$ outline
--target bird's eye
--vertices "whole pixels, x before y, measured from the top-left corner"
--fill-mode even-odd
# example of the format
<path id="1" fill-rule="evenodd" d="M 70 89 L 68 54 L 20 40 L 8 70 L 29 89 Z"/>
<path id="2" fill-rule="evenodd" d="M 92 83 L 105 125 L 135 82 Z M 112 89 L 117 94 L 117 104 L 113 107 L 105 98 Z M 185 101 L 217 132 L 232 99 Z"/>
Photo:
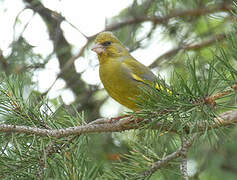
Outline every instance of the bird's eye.
<path id="1" fill-rule="evenodd" d="M 101 44 L 104 46 L 108 46 L 111 45 L 111 41 L 107 41 Z"/>

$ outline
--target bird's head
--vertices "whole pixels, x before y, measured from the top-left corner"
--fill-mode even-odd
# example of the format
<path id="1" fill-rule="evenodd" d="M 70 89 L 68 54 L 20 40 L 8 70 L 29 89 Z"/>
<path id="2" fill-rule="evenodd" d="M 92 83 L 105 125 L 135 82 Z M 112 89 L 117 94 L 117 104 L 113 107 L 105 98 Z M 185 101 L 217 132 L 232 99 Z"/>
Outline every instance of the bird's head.
<path id="1" fill-rule="evenodd" d="M 96 52 L 98 56 L 100 61 L 103 59 L 109 58 L 112 57 L 116 57 L 123 56 L 128 54 L 128 51 L 124 45 L 114 36 L 112 32 L 101 32 L 96 38 L 94 42 L 94 47 L 93 45 L 92 51 Z"/>

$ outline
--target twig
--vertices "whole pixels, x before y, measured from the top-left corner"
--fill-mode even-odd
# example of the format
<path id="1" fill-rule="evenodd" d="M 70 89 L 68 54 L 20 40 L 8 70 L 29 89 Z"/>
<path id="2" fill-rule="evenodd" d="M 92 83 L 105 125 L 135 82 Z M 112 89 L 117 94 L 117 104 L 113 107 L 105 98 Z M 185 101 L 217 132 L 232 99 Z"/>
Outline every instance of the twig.
<path id="1" fill-rule="evenodd" d="M 166 165 L 168 162 L 181 156 L 182 152 L 183 150 L 184 152 L 184 147 L 187 148 L 191 146 L 193 142 L 197 135 L 198 134 L 194 134 L 193 137 L 188 140 L 186 140 L 180 148 L 176 151 L 170 154 L 158 161 L 154 163 L 152 167 L 148 170 L 143 173 L 143 177 L 149 177 L 158 170 L 162 167 Z"/>
<path id="2" fill-rule="evenodd" d="M 186 138 L 184 137 L 182 137 L 182 141 L 181 154 L 181 160 L 182 158 L 181 163 L 181 168 L 180 166 L 181 170 L 181 173 L 184 180 L 188 180 L 189 178 L 188 179 L 187 166 L 187 158 L 188 148 L 191 146 L 187 146 L 188 142 Z"/>
<path id="3" fill-rule="evenodd" d="M 62 149 L 66 147 L 70 144 L 71 144 L 74 139 L 80 137 L 78 136 L 73 136 L 75 137 L 68 138 L 66 142 L 67 143 L 65 143 L 61 145 L 57 145 L 55 141 L 52 140 L 42 153 L 40 160 L 39 166 L 38 179 L 41 180 L 43 179 L 43 175 L 45 174 L 43 174 L 46 164 L 46 162 L 47 158 L 51 156 L 55 153 L 59 153 L 63 150 Z"/>
<path id="4" fill-rule="evenodd" d="M 57 138 L 69 136 L 74 135 L 86 134 L 91 133 L 115 132 L 119 132 L 132 129 L 138 129 L 142 126 L 138 126 L 136 122 L 134 125 L 134 121 L 137 119 L 134 120 L 133 117 L 126 117 L 128 118 L 120 117 L 125 119 L 112 123 L 111 122 L 114 118 L 109 119 L 110 123 L 98 124 L 90 124 L 72 127 L 67 128 L 63 129 L 45 129 L 36 127 L 20 126 L 16 125 L 0 124 L 0 133 L 19 133 L 32 134 L 40 136 L 46 136 L 57 137 Z M 212 128 L 217 128 L 223 126 L 228 126 L 234 124 L 232 123 L 237 123 L 237 111 L 229 111 L 222 114 L 214 120 L 216 121 L 212 123 Z M 162 124 L 158 123 L 156 125 L 151 128 L 156 129 L 158 129 L 163 128 Z M 198 125 L 199 132 L 205 130 L 203 124 Z M 138 119 L 139 123 L 142 119 Z M 106 120 L 108 120 L 107 117 Z"/>
<path id="5" fill-rule="evenodd" d="M 69 21 L 66 19 L 65 20 L 66 22 L 75 29 L 85 38 L 88 40 L 89 40 L 89 37 L 87 36 L 78 28 Z"/>
<path id="6" fill-rule="evenodd" d="M 110 118 L 101 118 L 97 119 L 89 123 L 90 124 L 105 124 L 109 122 L 110 120 Z"/>
<path id="7" fill-rule="evenodd" d="M 63 73 L 67 71 L 71 66 L 74 62 L 75 60 L 81 56 L 83 56 L 81 55 L 85 52 L 84 51 L 87 47 L 90 42 L 90 40 L 88 41 L 87 42 L 81 49 L 78 54 L 67 61 L 63 68 L 62 68 L 60 73 L 59 76 Z"/>
<path id="8" fill-rule="evenodd" d="M 187 51 L 190 50 L 197 50 L 211 45 L 216 42 L 221 41 L 225 39 L 226 39 L 226 35 L 224 34 L 220 34 L 218 35 L 217 35 L 213 37 L 208 40 L 204 41 L 200 43 L 194 44 L 190 44 L 183 46 L 178 47 L 171 50 L 165 53 L 159 57 L 155 60 L 154 61 L 149 67 L 152 68 L 156 67 L 159 63 L 161 60 L 170 58 L 171 57 L 178 53 L 179 51 L 184 50 L 184 51 L 187 50 Z"/>
<path id="9" fill-rule="evenodd" d="M 173 159 L 174 159 L 180 156 L 181 147 L 179 150 L 172 153 L 168 155 L 164 158 L 154 163 L 152 167 L 148 170 L 143 173 L 143 177 L 149 177 L 163 166 L 167 164 L 167 163 Z"/>
<path id="10" fill-rule="evenodd" d="M 205 103 L 213 105 L 215 105 L 215 102 L 216 100 L 221 98 L 234 92 L 235 91 L 237 91 L 237 84 L 234 85 L 230 88 L 229 88 L 226 90 L 222 92 L 218 93 L 214 95 L 204 99 Z"/>
<path id="11" fill-rule="evenodd" d="M 79 58 L 84 52 L 84 51 L 87 47 L 90 42 L 90 39 L 81 49 L 77 55 L 71 58 L 66 62 L 64 67 L 62 68 L 61 69 L 60 73 L 59 73 L 54 81 L 50 86 L 44 93 L 45 94 L 47 94 L 53 87 L 57 81 L 62 75 L 64 73 L 69 69 L 70 69 L 72 65 L 78 57 Z"/>
<path id="12" fill-rule="evenodd" d="M 13 29 L 13 33 L 14 31 L 13 36 L 13 40 L 15 40 L 15 29 L 17 22 L 17 21 L 19 17 L 27 8 L 24 8 L 19 12 L 18 13 L 16 16 L 15 21 L 14 19 Z M 28 22 L 23 29 L 22 33 L 19 33 L 22 35 L 25 30 L 26 27 L 30 21 L 28 21 Z"/>
<path id="13" fill-rule="evenodd" d="M 44 169 L 46 165 L 46 160 L 47 156 L 53 147 L 54 146 L 54 142 L 52 140 L 49 145 L 45 148 L 45 152 L 44 150 L 43 152 L 40 159 L 39 166 L 38 179 L 41 180 L 43 179 Z"/>

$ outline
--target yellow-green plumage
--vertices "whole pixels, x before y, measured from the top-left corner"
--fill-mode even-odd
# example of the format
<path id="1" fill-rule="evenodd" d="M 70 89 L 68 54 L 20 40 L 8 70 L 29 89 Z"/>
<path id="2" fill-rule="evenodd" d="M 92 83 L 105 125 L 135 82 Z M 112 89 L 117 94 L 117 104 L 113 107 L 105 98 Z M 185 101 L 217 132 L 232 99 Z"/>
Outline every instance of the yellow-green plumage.
<path id="1" fill-rule="evenodd" d="M 99 70 L 100 74 L 100 78 L 105 88 L 112 98 L 113 98 L 121 104 L 133 110 L 139 110 L 139 108 L 135 102 L 135 101 L 142 92 L 139 86 L 145 86 L 154 84 L 156 78 L 154 74 L 145 66 L 139 62 L 131 56 L 126 48 L 111 32 L 104 32 L 99 34 L 95 40 L 95 44 L 100 48 L 94 48 L 98 55 L 100 66 Z"/>

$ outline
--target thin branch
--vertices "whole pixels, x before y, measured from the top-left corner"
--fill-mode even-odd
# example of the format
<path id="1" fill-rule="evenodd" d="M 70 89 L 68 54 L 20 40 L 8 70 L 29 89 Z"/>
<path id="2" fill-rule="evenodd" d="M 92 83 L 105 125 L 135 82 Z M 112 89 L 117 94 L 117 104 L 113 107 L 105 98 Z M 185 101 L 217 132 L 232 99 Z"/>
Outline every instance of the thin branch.
<path id="1" fill-rule="evenodd" d="M 57 81 L 65 72 L 69 70 L 77 58 L 79 58 L 84 52 L 91 40 L 88 40 L 87 42 L 81 49 L 77 55 L 70 58 L 65 64 L 63 68 L 62 67 L 60 72 L 61 73 L 59 73 L 54 81 L 51 85 L 44 93 L 45 94 L 47 94 L 53 87 Z"/>
<path id="2" fill-rule="evenodd" d="M 50 143 L 45 149 L 42 153 L 39 164 L 39 166 L 38 179 L 41 180 L 43 179 L 44 171 L 46 164 L 46 162 L 47 156 L 53 147 L 54 146 L 54 142 L 52 140 Z"/>
<path id="3" fill-rule="evenodd" d="M 47 158 L 53 155 L 53 154 L 62 152 L 63 148 L 68 147 L 68 145 L 72 143 L 73 141 L 74 140 L 80 136 L 73 136 L 75 137 L 71 137 L 66 140 L 66 143 L 65 143 L 61 145 L 56 144 L 56 143 L 53 139 L 49 144 L 44 150 L 41 155 L 40 162 L 39 161 L 39 166 L 38 179 L 40 180 L 44 179 L 44 171 L 46 167 Z"/>
<path id="4" fill-rule="evenodd" d="M 90 40 L 88 41 L 87 42 L 81 49 L 78 54 L 67 61 L 64 66 L 61 70 L 60 74 L 59 75 L 59 76 L 63 73 L 67 71 L 71 66 L 74 62 L 75 60 L 81 56 L 83 56 L 81 55 L 85 52 L 84 51 L 87 47 L 90 42 Z"/>
<path id="5" fill-rule="evenodd" d="M 180 17 L 178 18 L 188 17 L 192 17 L 204 15 L 218 12 L 229 11 L 233 10 L 233 8 L 232 4 L 228 4 L 224 3 L 215 7 L 209 8 L 211 7 L 206 7 L 189 10 L 183 11 L 178 10 L 174 10 L 174 12 L 169 14 L 169 15 L 162 17 L 154 16 L 156 17 L 140 17 L 132 18 L 122 22 L 110 25 L 111 26 L 106 27 L 105 31 L 112 31 L 117 29 L 128 25 L 135 24 L 144 23 L 142 22 L 150 21 L 156 24 L 161 23 L 161 24 L 166 23 L 170 20 L 170 19 Z"/>
<path id="6" fill-rule="evenodd" d="M 205 99 L 204 98 L 205 103 L 210 104 L 214 106 L 215 106 L 216 103 L 215 102 L 216 100 L 226 96 L 234 92 L 235 91 L 237 91 L 237 84 L 234 85 L 230 88 L 229 88 L 226 90 L 222 92 L 216 94 Z"/>
<path id="7" fill-rule="evenodd" d="M 89 37 L 87 36 L 78 28 L 69 21 L 66 19 L 65 20 L 66 22 L 75 29 L 85 38 L 88 40 L 89 40 Z"/>
<path id="8" fill-rule="evenodd" d="M 89 123 L 90 124 L 104 124 L 109 123 L 107 122 L 111 119 L 107 118 L 100 118 L 98 119 L 97 119 Z"/>
<path id="9" fill-rule="evenodd" d="M 19 12 L 18 13 L 16 16 L 16 17 L 14 21 L 13 28 L 13 33 L 14 31 L 13 36 L 13 40 L 15 40 L 15 30 L 17 22 L 17 21 L 19 18 L 19 16 L 28 8 L 24 8 Z M 20 34 L 22 35 L 28 25 L 30 21 L 28 21 L 23 29 L 23 30 Z"/>
<path id="10" fill-rule="evenodd" d="M 149 177 L 158 170 L 165 165 L 170 161 L 180 156 L 181 148 L 179 150 L 172 153 L 168 155 L 164 158 L 154 163 L 152 167 L 150 167 L 152 168 L 148 170 L 143 173 L 144 178 L 145 177 Z"/>
<path id="11" fill-rule="evenodd" d="M 51 11 L 51 14 L 54 19 L 58 22 L 62 22 L 63 21 L 67 22 L 67 23 L 81 34 L 81 35 L 87 39 L 88 39 L 88 36 L 87 36 L 74 25 L 63 16 L 61 14 L 54 11 Z"/>
<path id="12" fill-rule="evenodd" d="M 170 50 L 159 57 L 148 67 L 153 68 L 154 68 L 158 65 L 161 60 L 170 58 L 171 57 L 178 53 L 178 52 L 182 50 L 185 51 L 194 50 L 198 50 L 205 47 L 212 45 L 214 43 L 219 42 L 227 38 L 225 34 L 220 34 L 200 43 L 192 44 L 190 44 L 183 46 L 178 47 Z"/>
<path id="13" fill-rule="evenodd" d="M 0 132 L 5 133 L 19 133 L 32 134 L 40 136 L 60 137 L 64 137 L 74 135 L 76 135 L 94 133 L 115 132 L 119 132 L 132 129 L 137 129 L 141 128 L 138 124 L 133 122 L 139 122 L 142 120 L 140 119 L 135 119 L 132 117 L 127 117 L 121 116 L 121 120 L 119 121 L 113 122 L 114 118 L 108 119 L 104 119 L 109 121 L 108 122 L 103 124 L 89 124 L 61 129 L 45 129 L 36 127 L 20 126 L 16 125 L 0 124 Z M 237 111 L 227 111 L 216 118 L 212 125 L 212 128 L 217 128 L 219 127 L 233 125 L 231 124 L 237 123 Z M 161 123 L 157 123 L 153 128 L 154 129 L 160 129 L 164 128 Z M 205 130 L 205 129 L 202 123 L 198 126 L 199 131 L 201 131 Z M 116 118 L 117 120 L 120 118 Z"/>
<path id="14" fill-rule="evenodd" d="M 180 166 L 181 170 L 181 173 L 184 180 L 188 180 L 189 178 L 188 179 L 187 166 L 187 158 L 188 148 L 191 146 L 187 146 L 188 142 L 186 138 L 184 137 L 182 137 L 182 141 L 181 154 L 180 152 L 181 156 L 181 160 L 182 158 L 181 163 L 181 168 Z"/>
<path id="15" fill-rule="evenodd" d="M 192 138 L 189 139 L 182 143 L 184 144 L 176 151 L 170 154 L 158 161 L 154 163 L 152 167 L 148 170 L 143 173 L 144 178 L 145 177 L 149 177 L 158 170 L 162 167 L 166 165 L 168 162 L 181 156 L 182 152 L 183 150 L 184 152 L 184 147 L 187 148 L 191 146 L 193 142 L 197 135 L 198 134 L 194 134 Z"/>
<path id="16" fill-rule="evenodd" d="M 126 20 L 122 22 L 116 23 L 108 26 L 102 31 L 92 36 L 86 38 L 90 39 L 89 40 L 93 39 L 100 33 L 104 31 L 111 31 L 119 29 L 125 26 L 127 26 L 133 24 L 137 24 L 149 21 L 154 23 L 155 24 L 162 24 L 167 23 L 170 19 L 179 17 L 179 18 L 195 16 L 207 15 L 208 14 L 226 11 L 230 11 L 234 10 L 232 4 L 224 3 L 217 6 L 210 8 L 211 7 L 206 7 L 189 10 L 183 11 L 177 10 L 173 10 L 173 13 L 170 14 L 166 16 L 160 17 L 162 16 L 144 17 L 134 17 Z"/>
<path id="17" fill-rule="evenodd" d="M 149 177 L 158 170 L 165 165 L 170 161 L 180 156 L 181 147 L 179 150 L 172 153 L 168 155 L 164 158 L 156 162 L 155 162 L 151 168 L 151 169 L 148 170 L 143 173 L 144 178 L 145 177 Z"/>

